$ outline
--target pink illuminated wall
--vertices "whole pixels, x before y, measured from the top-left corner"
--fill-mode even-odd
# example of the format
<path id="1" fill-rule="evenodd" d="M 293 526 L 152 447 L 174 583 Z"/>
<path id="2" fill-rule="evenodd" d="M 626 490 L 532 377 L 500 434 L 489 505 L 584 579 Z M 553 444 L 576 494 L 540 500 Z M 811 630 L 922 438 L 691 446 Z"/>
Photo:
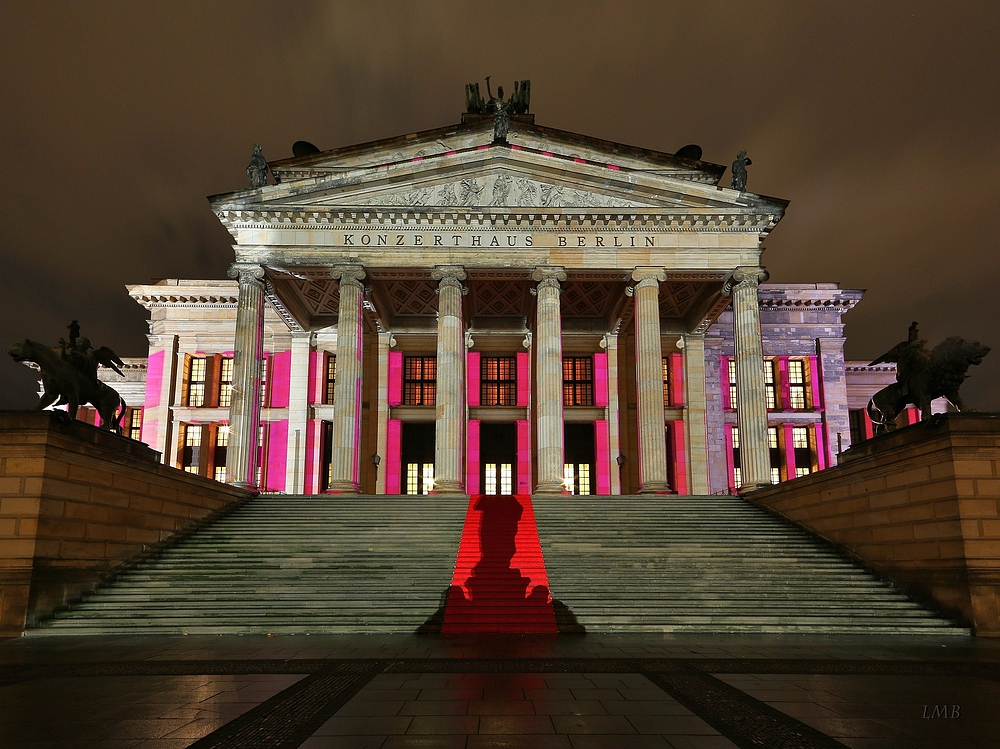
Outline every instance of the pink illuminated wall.
<path id="1" fill-rule="evenodd" d="M 402 394 L 403 388 L 403 352 L 393 351 L 388 352 L 388 381 L 387 394 L 389 406 L 398 406 L 402 404 L 403 400 Z"/>
<path id="2" fill-rule="evenodd" d="M 274 353 L 271 360 L 270 382 L 270 407 L 275 408 L 287 408 L 289 403 L 291 364 L 291 350 Z"/>
<path id="3" fill-rule="evenodd" d="M 480 468 L 481 464 L 480 445 L 480 420 L 470 419 L 467 423 L 467 449 L 466 472 L 466 491 L 470 494 L 477 494 L 481 491 L 480 482 Z"/>
<path id="4" fill-rule="evenodd" d="M 683 407 L 684 403 L 684 378 L 683 355 L 679 353 L 669 355 L 670 378 L 669 401 L 671 406 L 677 408 Z"/>
<path id="5" fill-rule="evenodd" d="M 526 352 L 518 352 L 516 355 L 516 369 L 517 405 L 520 407 L 528 407 L 530 400 L 530 392 L 531 388 L 530 375 L 530 365 L 529 354 Z"/>
<path id="6" fill-rule="evenodd" d="M 783 434 L 784 453 L 786 473 L 788 479 L 794 479 L 796 476 L 796 464 L 794 452 L 793 431 L 794 425 L 790 424 L 783 424 L 781 427 Z"/>
<path id="7" fill-rule="evenodd" d="M 825 438 L 826 432 L 826 426 L 822 423 L 817 423 L 814 428 L 818 469 L 823 470 L 828 466 L 827 441 Z"/>
<path id="8" fill-rule="evenodd" d="M 817 355 L 808 357 L 810 374 L 812 397 L 812 406 L 813 410 L 822 411 L 825 407 L 823 400 L 822 390 L 821 386 L 822 380 L 822 374 Z"/>
<path id="9" fill-rule="evenodd" d="M 731 491 L 735 489 L 734 474 L 734 467 L 735 469 L 733 450 L 734 452 L 733 441 L 733 425 L 726 424 L 725 429 L 725 434 L 726 448 L 725 452 L 728 472 L 727 479 L 727 484 Z"/>
<path id="10" fill-rule="evenodd" d="M 527 420 L 516 420 L 517 459 L 517 494 L 531 494 L 532 468 L 531 435 L 530 425 Z"/>
<path id="11" fill-rule="evenodd" d="M 479 352 L 467 352 L 467 402 L 470 407 L 475 407 L 481 405 L 481 356 Z M 471 490 L 466 489 L 472 493 L 476 493 Z"/>
<path id="12" fill-rule="evenodd" d="M 288 420 L 271 421 L 268 428 L 266 477 L 265 482 L 267 491 L 285 491 L 287 454 Z"/>
<path id="13" fill-rule="evenodd" d="M 385 493 L 392 495 L 401 493 L 401 420 L 390 418 L 387 422 L 386 435 L 387 443 L 385 461 Z"/>
<path id="14" fill-rule="evenodd" d="M 778 365 L 778 380 L 780 387 L 777 405 L 783 411 L 791 411 L 790 386 L 788 375 L 788 357 L 779 357 L 777 361 Z"/>
<path id="15" fill-rule="evenodd" d="M 605 353 L 597 353 L 593 355 L 594 379 L 594 405 L 597 407 L 607 407 L 609 398 L 608 383 L 608 355 Z"/>
<path id="16" fill-rule="evenodd" d="M 679 420 L 670 422 L 669 436 L 674 470 L 674 489 L 678 494 L 687 495 L 688 489 L 684 422 Z"/>
<path id="17" fill-rule="evenodd" d="M 161 350 L 153 353 L 149 356 L 147 366 L 147 375 L 144 404 L 146 409 L 152 409 L 159 406 L 162 384 L 165 352 Z"/>
<path id="18" fill-rule="evenodd" d="M 610 447 L 609 436 L 609 426 L 607 420 L 598 420 L 594 422 L 595 436 L 595 460 L 597 477 L 596 490 L 597 495 L 611 495 L 611 487 Z"/>

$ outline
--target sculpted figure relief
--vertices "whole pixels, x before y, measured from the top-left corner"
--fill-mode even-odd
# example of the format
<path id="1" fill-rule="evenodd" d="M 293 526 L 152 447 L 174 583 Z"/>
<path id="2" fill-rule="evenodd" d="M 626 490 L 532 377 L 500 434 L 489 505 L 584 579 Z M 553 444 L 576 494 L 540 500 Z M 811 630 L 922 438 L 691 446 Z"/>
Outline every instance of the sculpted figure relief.
<path id="1" fill-rule="evenodd" d="M 871 365 L 888 362 L 897 364 L 897 382 L 878 391 L 869 402 L 867 410 L 878 434 L 895 429 L 895 419 L 910 403 L 920 408 L 922 420 L 931 417 L 931 401 L 944 396 L 959 412 L 965 408 L 958 391 L 967 376 L 968 367 L 979 364 L 991 348 L 957 337 L 950 337 L 929 351 L 926 340 L 919 339 L 918 324 L 914 321 L 909 328 L 907 340 L 898 344 L 871 363 Z"/>
<path id="2" fill-rule="evenodd" d="M 17 362 L 35 363 L 41 371 L 43 392 L 35 408 L 40 411 L 52 405 L 67 405 L 70 418 L 75 418 L 80 405 L 92 404 L 101 416 L 100 428 L 120 434 L 127 404 L 115 390 L 98 379 L 97 372 L 99 366 L 107 367 L 121 375 L 122 360 L 108 347 L 93 348 L 88 338 L 79 336 L 80 328 L 75 319 L 69 326 L 69 340 L 60 339 L 58 354 L 51 348 L 27 339 L 8 347 L 8 354 Z"/>

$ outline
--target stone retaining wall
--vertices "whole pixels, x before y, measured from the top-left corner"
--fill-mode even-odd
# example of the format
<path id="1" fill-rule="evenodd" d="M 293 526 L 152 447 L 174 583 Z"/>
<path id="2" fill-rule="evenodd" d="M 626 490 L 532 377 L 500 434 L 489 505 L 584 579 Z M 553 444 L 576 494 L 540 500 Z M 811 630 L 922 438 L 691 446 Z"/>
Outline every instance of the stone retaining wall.
<path id="1" fill-rule="evenodd" d="M 216 511 L 250 496 L 247 492 L 158 463 L 158 454 L 143 444 L 105 432 L 81 422 L 69 421 L 52 412 L 0 412 L 0 636 L 16 635 L 84 591 L 117 566 Z"/>
<path id="2" fill-rule="evenodd" d="M 973 627 L 979 636 L 1000 636 L 1000 414 L 939 414 L 926 421 L 862 443 L 843 453 L 840 466 L 746 495 L 751 502 L 773 510 L 848 550 L 873 568 Z"/>

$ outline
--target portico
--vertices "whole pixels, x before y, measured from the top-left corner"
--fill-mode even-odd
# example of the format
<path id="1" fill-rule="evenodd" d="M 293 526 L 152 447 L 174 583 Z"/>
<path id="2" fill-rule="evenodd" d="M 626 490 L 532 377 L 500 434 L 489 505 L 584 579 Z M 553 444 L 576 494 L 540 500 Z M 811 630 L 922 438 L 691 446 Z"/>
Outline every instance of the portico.
<path id="1" fill-rule="evenodd" d="M 228 453 L 228 481 L 253 479 L 261 404 L 248 396 L 259 368 L 259 326 L 264 303 L 278 314 L 303 350 L 290 358 L 288 378 L 313 394 L 326 387 L 321 404 L 289 403 L 289 418 L 313 438 L 287 444 L 288 462 L 301 466 L 305 491 L 404 493 L 414 481 L 421 492 L 464 493 L 505 488 L 507 493 L 660 493 L 706 491 L 708 483 L 704 332 L 732 302 L 736 324 L 737 410 L 744 483 L 768 483 L 767 411 L 753 402 L 764 391 L 762 346 L 755 287 L 767 276 L 760 264 L 761 241 L 781 218 L 786 202 L 719 186 L 722 166 L 608 143 L 536 126 L 530 116 L 512 119 L 507 143 L 494 143 L 491 118 L 410 136 L 271 163 L 278 184 L 215 197 L 212 206 L 233 237 L 239 286 L 236 368 Z M 504 458 L 481 461 L 483 424 L 509 424 L 486 432 L 514 441 Z M 414 457 L 432 429 L 433 451 Z"/>

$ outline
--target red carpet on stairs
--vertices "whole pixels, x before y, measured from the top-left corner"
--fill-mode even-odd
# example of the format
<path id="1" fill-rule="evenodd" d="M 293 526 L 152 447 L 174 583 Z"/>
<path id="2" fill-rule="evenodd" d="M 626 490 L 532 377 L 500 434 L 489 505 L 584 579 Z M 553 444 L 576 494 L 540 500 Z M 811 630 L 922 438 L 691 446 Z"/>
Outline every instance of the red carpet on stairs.
<path id="1" fill-rule="evenodd" d="M 504 632 L 509 633 L 553 633 L 557 631 L 545 567 L 530 496 L 526 495 L 503 496 L 473 495 L 470 500 L 453 577 L 446 604 L 442 633 Z"/>

